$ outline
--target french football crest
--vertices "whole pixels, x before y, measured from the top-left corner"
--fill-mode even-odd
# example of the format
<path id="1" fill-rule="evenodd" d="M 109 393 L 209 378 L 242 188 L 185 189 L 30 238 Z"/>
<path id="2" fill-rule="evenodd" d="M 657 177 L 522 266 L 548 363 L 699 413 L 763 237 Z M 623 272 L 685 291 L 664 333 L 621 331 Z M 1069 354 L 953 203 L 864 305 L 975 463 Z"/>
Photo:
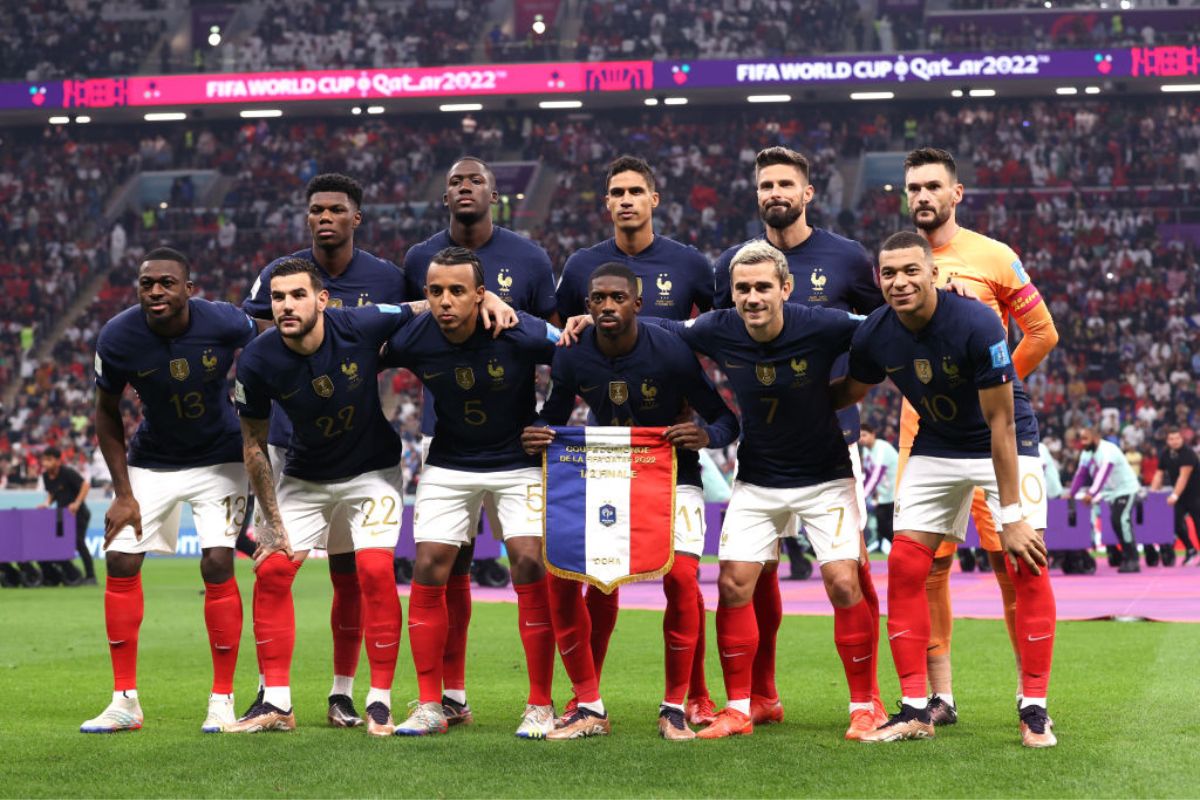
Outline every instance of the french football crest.
<path id="1" fill-rule="evenodd" d="M 357 302 L 357 306 L 362 307 L 371 305 L 369 293 L 364 292 L 360 293 Z"/>
<path id="2" fill-rule="evenodd" d="M 513 283 L 513 279 L 510 272 L 507 268 L 502 268 L 499 272 L 497 278 L 497 284 L 502 291 L 510 289 Z"/>
<path id="3" fill-rule="evenodd" d="M 455 367 L 455 375 L 456 383 L 464 390 L 470 390 L 475 384 L 475 376 L 471 367 Z"/>
<path id="4" fill-rule="evenodd" d="M 628 402 L 629 396 L 629 391 L 627 383 L 623 381 L 610 381 L 608 385 L 609 395 L 610 401 L 616 405 L 622 405 Z"/>
<path id="5" fill-rule="evenodd" d="M 347 359 L 340 367 L 342 373 L 346 376 L 348 388 L 353 389 L 358 387 L 362 382 L 362 376 L 360 375 L 357 363 Z"/>
<path id="6" fill-rule="evenodd" d="M 914 366 L 915 372 L 918 378 L 922 383 L 927 384 L 931 382 L 933 375 L 933 370 L 930 361 L 926 359 L 914 359 Z"/>
<path id="7" fill-rule="evenodd" d="M 334 392 L 334 385 L 330 377 L 326 375 L 322 375 L 312 380 L 312 386 L 317 395 L 324 398 L 328 398 L 332 396 Z"/>
<path id="8" fill-rule="evenodd" d="M 505 371 L 503 366 L 498 359 L 491 359 L 487 366 L 487 370 L 490 377 L 497 381 L 502 381 L 505 375 Z"/>
<path id="9" fill-rule="evenodd" d="M 201 361 L 206 373 L 214 373 L 218 365 L 218 359 L 210 348 L 204 350 L 201 357 Z"/>
<path id="10" fill-rule="evenodd" d="M 647 378 L 643 382 L 641 386 L 641 392 L 643 397 L 647 400 L 652 400 L 656 398 L 658 390 L 651 379 Z"/>
<path id="11" fill-rule="evenodd" d="M 942 368 L 945 374 L 953 378 L 959 376 L 959 369 L 957 365 L 956 366 L 948 355 L 942 358 Z"/>
<path id="12" fill-rule="evenodd" d="M 340 298 L 336 298 L 330 297 L 326 305 L 331 308 L 340 308 L 344 306 L 343 302 Z"/>
<path id="13" fill-rule="evenodd" d="M 170 375 L 177 380 L 182 381 L 186 380 L 190 374 L 190 369 L 189 364 L 186 358 L 178 358 L 170 361 L 169 366 Z"/>
<path id="14" fill-rule="evenodd" d="M 810 275 L 810 282 L 813 289 L 817 291 L 821 291 L 827 283 L 827 276 L 825 276 L 821 268 L 815 268 Z"/>
<path id="15" fill-rule="evenodd" d="M 776 378 L 776 372 L 775 365 L 771 363 L 758 363 L 755 367 L 756 378 L 764 385 L 774 385 Z"/>
<path id="16" fill-rule="evenodd" d="M 669 295 L 673 286 L 673 284 L 667 273 L 659 273 L 656 281 L 656 285 L 661 295 Z"/>
<path id="17" fill-rule="evenodd" d="M 808 367 L 808 363 L 806 359 L 798 359 L 792 358 L 790 364 L 793 371 L 797 376 L 805 375 Z"/>
<path id="18" fill-rule="evenodd" d="M 599 507 L 598 512 L 599 522 L 606 527 L 610 527 L 617 523 L 617 509 L 612 503 L 605 503 Z"/>

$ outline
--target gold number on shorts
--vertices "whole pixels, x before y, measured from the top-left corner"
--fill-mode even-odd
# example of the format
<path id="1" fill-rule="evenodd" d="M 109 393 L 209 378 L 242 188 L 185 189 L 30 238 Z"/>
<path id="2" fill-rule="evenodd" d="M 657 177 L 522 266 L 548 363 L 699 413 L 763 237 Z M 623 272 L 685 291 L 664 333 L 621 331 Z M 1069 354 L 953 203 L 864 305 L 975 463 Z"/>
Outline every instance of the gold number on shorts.
<path id="1" fill-rule="evenodd" d="M 700 528 L 703 522 L 703 511 L 699 508 L 680 507 L 677 512 L 677 517 L 681 518 L 687 532 L 690 533 Z M 694 511 L 697 522 L 695 528 L 693 528 L 690 511 Z"/>
<path id="2" fill-rule="evenodd" d="M 538 483 L 526 484 L 526 502 L 527 510 L 531 516 L 537 516 L 539 519 L 545 508 L 545 504 L 542 484 Z"/>
<path id="3" fill-rule="evenodd" d="M 475 426 L 481 426 L 487 423 L 487 415 L 482 409 L 483 400 L 469 400 L 464 402 L 464 418 L 466 423 Z"/>
<path id="4" fill-rule="evenodd" d="M 937 394 L 930 397 L 922 397 L 919 401 L 928 415 L 936 421 L 949 422 L 957 418 L 957 407 L 953 399 L 945 395 Z"/>
<path id="5" fill-rule="evenodd" d="M 772 424 L 779 404 L 779 398 L 760 398 L 760 402 L 767 403 L 769 407 L 766 418 L 766 424 Z"/>
<path id="6" fill-rule="evenodd" d="M 399 521 L 396 515 L 397 507 L 396 498 L 390 495 L 386 495 L 377 500 L 370 498 L 365 499 L 362 504 L 362 509 L 364 513 L 362 527 L 373 527 L 382 525 L 389 526 L 399 525 Z M 373 519 L 376 509 L 381 509 L 383 513 L 382 519 Z"/>
<path id="7" fill-rule="evenodd" d="M 247 501 L 246 496 L 226 496 L 223 500 L 226 511 L 226 521 L 227 527 L 234 526 L 240 528 L 244 520 Z"/>
<path id="8" fill-rule="evenodd" d="M 315 419 L 315 424 L 319 427 L 326 438 L 332 438 L 352 429 L 355 410 L 354 406 L 348 405 L 339 409 L 336 413 L 336 419 L 332 416 L 322 416 Z"/>
<path id="9" fill-rule="evenodd" d="M 838 513 L 838 518 L 835 530 L 832 538 L 835 542 L 840 536 L 845 516 L 845 507 L 831 507 L 826 509 L 827 513 Z"/>
<path id="10" fill-rule="evenodd" d="M 183 395 L 175 394 L 171 395 L 170 402 L 174 405 L 178 419 L 198 419 L 206 413 L 202 393 L 193 391 Z"/>

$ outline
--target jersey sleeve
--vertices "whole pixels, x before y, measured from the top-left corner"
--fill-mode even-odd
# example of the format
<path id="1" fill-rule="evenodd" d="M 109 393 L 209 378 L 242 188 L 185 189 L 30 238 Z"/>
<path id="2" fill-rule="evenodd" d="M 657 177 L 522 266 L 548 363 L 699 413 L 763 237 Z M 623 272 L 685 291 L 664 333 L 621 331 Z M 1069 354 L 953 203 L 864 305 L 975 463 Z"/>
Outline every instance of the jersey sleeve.
<path id="1" fill-rule="evenodd" d="M 713 266 L 713 280 L 714 284 L 713 307 L 717 309 L 733 308 L 729 267 L 735 252 L 735 248 L 730 248 L 719 257 Z"/>
<path id="2" fill-rule="evenodd" d="M 544 249 L 537 247 L 537 256 L 531 267 L 534 278 L 530 291 L 531 295 L 529 299 L 529 311 L 542 319 L 547 320 L 554 315 L 558 308 L 553 269 L 549 256 Z"/>
<path id="3" fill-rule="evenodd" d="M 272 319 L 270 295 L 270 276 L 274 266 L 274 261 L 263 269 L 251 288 L 249 295 L 243 304 L 242 309 L 245 314 L 252 318 L 270 320 Z"/>
<path id="4" fill-rule="evenodd" d="M 386 341 L 412 319 L 412 311 L 408 305 L 375 304 L 367 306 L 357 307 L 350 310 L 351 318 L 367 340 L 372 340 L 382 344 Z"/>
<path id="5" fill-rule="evenodd" d="M 1048 307 L 1025 270 L 1019 257 L 1010 248 L 1002 247 L 1002 256 L 1008 266 L 997 265 L 996 288 L 997 300 L 1022 331 L 1023 337 L 1012 355 L 1015 369 L 1018 376 L 1024 379 L 1037 367 L 1057 344 L 1059 336 Z"/>
<path id="6" fill-rule="evenodd" d="M 850 347 L 855 334 L 864 320 L 862 316 L 849 313 L 839 309 L 821 308 L 813 308 L 813 312 L 820 315 L 828 336 L 830 350 L 839 353 L 847 351 Z"/>
<path id="7" fill-rule="evenodd" d="M 585 290 L 581 276 L 583 271 L 583 259 L 580 253 L 576 252 L 568 258 L 562 272 L 556 292 L 556 304 L 560 318 L 564 321 L 570 317 L 585 314 L 586 310 Z"/>
<path id="8" fill-rule="evenodd" d="M 694 248 L 690 247 L 695 263 L 695 271 L 697 276 L 694 282 L 694 287 L 692 302 L 701 313 L 711 310 L 714 306 L 714 292 L 715 292 L 713 267 L 708 258 Z"/>
<path id="9" fill-rule="evenodd" d="M 849 377 L 860 383 L 874 385 L 881 383 L 886 379 L 886 373 L 883 367 L 871 354 L 868 325 L 860 325 L 851 337 L 848 372 Z"/>
<path id="10" fill-rule="evenodd" d="M 554 358 L 557 342 L 561 334 L 559 330 L 544 320 L 524 312 L 518 312 L 519 321 L 517 326 L 505 332 L 505 336 L 513 337 L 522 349 L 532 354 L 537 364 L 551 364 Z"/>
<path id="11" fill-rule="evenodd" d="M 236 348 L 244 347 L 257 336 L 258 330 L 252 318 L 242 309 L 228 303 L 216 304 L 220 310 L 226 333 L 230 345 Z"/>
<path id="12" fill-rule="evenodd" d="M 427 264 L 421 264 L 423 249 L 420 245 L 413 245 L 405 254 L 402 268 L 405 291 L 405 297 L 410 300 L 418 300 L 424 298 L 424 276 Z"/>
<path id="13" fill-rule="evenodd" d="M 110 394 L 120 395 L 129 382 L 129 376 L 115 365 L 112 360 L 110 336 L 106 335 L 107 331 L 102 331 L 98 338 L 94 362 L 95 382 L 97 387 Z"/>
<path id="14" fill-rule="evenodd" d="M 539 420 L 549 425 L 566 425 L 574 409 L 577 389 L 573 368 L 571 369 L 569 352 L 561 348 L 557 348 L 552 361 L 550 391 L 539 415 Z"/>
<path id="15" fill-rule="evenodd" d="M 238 361 L 234 391 L 235 406 L 240 417 L 259 420 L 268 419 L 270 415 L 271 399 L 268 389 L 255 369 L 255 357 L 247 358 L 244 352 L 243 357 Z"/>
<path id="16" fill-rule="evenodd" d="M 653 317 L 640 317 L 640 321 L 655 325 L 671 332 L 680 337 L 687 346 L 694 351 L 715 358 L 712 351 L 714 350 L 711 333 L 712 329 L 712 316 L 718 312 L 710 311 L 693 318 L 684 321 Z"/>
<path id="17" fill-rule="evenodd" d="M 968 337 L 968 349 L 974 368 L 974 379 L 976 388 L 984 389 L 1005 383 L 1011 383 L 1016 377 L 1005 331 L 999 320 L 993 313 L 974 314 L 974 325 Z"/>
<path id="18" fill-rule="evenodd" d="M 882 293 L 877 281 L 877 274 L 874 262 L 867 250 L 859 243 L 855 242 L 858 252 L 853 266 L 851 283 L 848 291 L 851 309 L 858 314 L 866 315 L 882 305 L 884 301 Z"/>

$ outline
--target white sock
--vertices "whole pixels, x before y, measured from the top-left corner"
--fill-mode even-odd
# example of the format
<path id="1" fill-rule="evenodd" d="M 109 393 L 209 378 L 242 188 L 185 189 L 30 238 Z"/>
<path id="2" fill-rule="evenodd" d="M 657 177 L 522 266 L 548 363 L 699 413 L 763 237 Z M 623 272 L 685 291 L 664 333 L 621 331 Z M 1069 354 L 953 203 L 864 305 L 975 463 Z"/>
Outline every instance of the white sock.
<path id="1" fill-rule="evenodd" d="M 130 689 L 132 690 L 118 691 L 113 691 L 113 701 L 115 702 L 128 699 L 137 702 L 138 700 L 138 693 L 136 689 Z"/>
<path id="2" fill-rule="evenodd" d="M 929 699 L 923 696 L 918 698 L 902 697 L 901 701 L 903 705 L 909 706 L 919 710 L 923 710 L 927 708 Z"/>
<path id="3" fill-rule="evenodd" d="M 738 711 L 749 716 L 750 710 L 750 699 L 748 698 L 738 700 L 728 700 L 726 706 L 727 707 Z"/>
<path id="4" fill-rule="evenodd" d="M 215 701 L 219 701 L 232 704 L 234 701 L 234 697 L 233 693 L 226 694 L 212 693 L 210 696 L 210 702 Z"/>
<path id="5" fill-rule="evenodd" d="M 677 710 L 681 712 L 685 711 L 684 705 L 680 704 L 669 703 L 664 700 L 661 704 L 661 708 L 665 708 Z"/>
<path id="6" fill-rule="evenodd" d="M 591 702 L 579 702 L 579 707 L 585 708 L 603 717 L 606 713 L 602 699 L 597 699 L 597 701 Z"/>
<path id="7" fill-rule="evenodd" d="M 856 711 L 861 710 L 874 711 L 874 703 L 857 703 L 851 702 L 849 705 L 849 713 L 852 714 Z"/>
<path id="8" fill-rule="evenodd" d="M 292 704 L 289 685 L 280 687 L 264 687 L 264 702 L 273 706 L 285 712 L 291 710 Z"/>
<path id="9" fill-rule="evenodd" d="M 258 690 L 261 691 L 265 689 L 265 676 L 263 673 L 259 673 L 258 678 Z"/>
<path id="10" fill-rule="evenodd" d="M 444 689 L 443 695 L 448 698 L 459 704 L 466 705 L 467 701 L 465 689 Z"/>
<path id="11" fill-rule="evenodd" d="M 343 695 L 348 697 L 352 697 L 354 678 L 353 676 L 343 676 L 334 674 L 332 687 L 329 693 L 330 696 L 337 695 Z"/>
<path id="12" fill-rule="evenodd" d="M 380 702 L 390 709 L 391 705 L 391 689 L 382 689 L 371 687 L 368 692 L 366 700 L 366 706 L 369 706 L 376 702 Z"/>
<path id="13" fill-rule="evenodd" d="M 945 693 L 937 692 L 933 696 L 941 699 L 947 704 L 952 707 L 955 707 L 954 699 L 952 693 Z"/>
<path id="14" fill-rule="evenodd" d="M 1046 698 L 1037 698 L 1023 697 L 1020 703 L 1020 707 L 1022 710 L 1030 706 L 1039 706 L 1044 709 L 1047 707 Z"/>

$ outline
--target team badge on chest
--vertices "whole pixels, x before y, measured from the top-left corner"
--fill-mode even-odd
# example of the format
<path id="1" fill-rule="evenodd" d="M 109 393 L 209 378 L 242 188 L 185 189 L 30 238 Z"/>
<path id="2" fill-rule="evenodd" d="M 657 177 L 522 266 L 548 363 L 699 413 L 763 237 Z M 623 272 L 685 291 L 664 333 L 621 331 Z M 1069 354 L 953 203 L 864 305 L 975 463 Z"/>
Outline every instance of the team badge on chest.
<path id="1" fill-rule="evenodd" d="M 758 363 L 755 367 L 755 374 L 760 383 L 764 385 L 774 385 L 776 378 L 776 371 L 774 363 Z"/>
<path id="2" fill-rule="evenodd" d="M 475 376 L 471 367 L 455 367 L 455 377 L 457 385 L 464 390 L 470 390 L 475 384 Z"/>
<path id="3" fill-rule="evenodd" d="M 932 380 L 933 374 L 932 366 L 929 360 L 925 359 L 914 359 L 914 365 L 915 373 L 920 381 L 925 384 L 929 384 Z"/>
<path id="4" fill-rule="evenodd" d="M 629 391 L 627 383 L 623 381 L 610 381 L 608 387 L 610 401 L 616 405 L 622 405 L 628 402 L 629 396 Z"/>
<path id="5" fill-rule="evenodd" d="M 169 366 L 169 370 L 172 377 L 179 381 L 184 381 L 190 376 L 190 369 L 189 364 L 186 358 L 178 358 L 170 361 Z"/>
<path id="6" fill-rule="evenodd" d="M 326 375 L 322 375 L 312 380 L 312 386 L 317 395 L 323 398 L 328 398 L 332 396 L 334 392 L 334 385 L 330 377 Z"/>

